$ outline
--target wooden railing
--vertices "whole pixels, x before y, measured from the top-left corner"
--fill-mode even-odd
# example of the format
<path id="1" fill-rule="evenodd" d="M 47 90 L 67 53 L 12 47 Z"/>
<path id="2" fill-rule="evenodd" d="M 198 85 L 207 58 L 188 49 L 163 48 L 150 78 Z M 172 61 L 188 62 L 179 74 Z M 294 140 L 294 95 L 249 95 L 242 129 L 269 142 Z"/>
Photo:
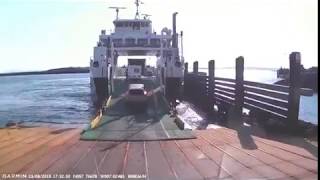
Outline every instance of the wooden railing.
<path id="1" fill-rule="evenodd" d="M 214 105 L 221 106 L 219 105 L 224 105 L 232 106 L 235 112 L 240 116 L 242 115 L 243 107 L 251 111 L 261 111 L 277 118 L 285 120 L 292 126 L 295 126 L 298 121 L 300 95 L 309 96 L 313 94 L 312 90 L 300 88 L 300 53 L 296 52 L 290 53 L 290 81 L 289 79 L 290 86 L 279 85 L 248 81 L 245 81 L 243 77 L 244 69 L 244 58 L 240 56 L 236 60 L 236 75 L 235 79 L 225 78 L 215 76 L 215 61 L 213 60 L 209 61 L 208 76 L 205 74 L 200 74 L 198 71 L 198 62 L 194 62 L 193 67 L 193 72 L 189 73 L 188 71 L 188 63 L 185 64 L 184 96 L 206 111 L 213 111 Z"/>

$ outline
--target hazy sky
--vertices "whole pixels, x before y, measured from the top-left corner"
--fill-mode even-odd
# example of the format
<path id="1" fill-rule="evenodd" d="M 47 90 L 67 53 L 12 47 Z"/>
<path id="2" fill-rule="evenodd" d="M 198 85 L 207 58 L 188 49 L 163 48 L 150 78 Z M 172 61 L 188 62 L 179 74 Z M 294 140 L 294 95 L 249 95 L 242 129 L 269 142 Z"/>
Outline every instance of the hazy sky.
<path id="1" fill-rule="evenodd" d="M 141 6 L 142 13 L 151 14 L 151 18 L 155 32 L 160 32 L 163 27 L 172 28 L 172 12 L 179 12 L 177 19 L 177 28 L 184 31 L 184 52 L 185 60 L 191 62 L 198 60 L 201 68 L 207 66 L 207 60 L 216 59 L 216 65 L 221 67 L 234 66 L 234 59 L 241 54 L 245 59 L 245 66 L 272 67 L 288 66 L 288 56 L 291 51 L 300 51 L 302 55 L 302 62 L 305 67 L 317 66 L 318 50 L 318 35 L 317 0 L 199 0 L 195 1 L 177 0 L 144 0 L 144 5 Z M 93 47 L 96 43 L 101 29 L 111 30 L 115 16 L 115 11 L 107 7 L 112 6 L 126 6 L 126 10 L 120 11 L 119 18 L 133 18 L 135 9 L 134 0 L 0 0 L 0 72 L 39 70 L 70 66 L 88 66 L 90 56 L 93 56 Z"/>

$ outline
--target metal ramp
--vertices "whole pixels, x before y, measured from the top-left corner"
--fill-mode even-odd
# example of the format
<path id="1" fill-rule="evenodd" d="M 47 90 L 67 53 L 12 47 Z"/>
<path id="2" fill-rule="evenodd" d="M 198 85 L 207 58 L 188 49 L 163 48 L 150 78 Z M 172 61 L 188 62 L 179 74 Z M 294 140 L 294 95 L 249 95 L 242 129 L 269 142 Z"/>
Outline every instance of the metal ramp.
<path id="1" fill-rule="evenodd" d="M 131 107 L 126 106 L 124 97 L 129 83 L 126 79 L 114 79 L 114 90 L 106 108 L 97 127 L 95 128 L 89 128 L 82 133 L 81 138 L 83 140 L 98 140 L 121 141 L 157 140 L 180 139 L 186 139 L 195 138 L 190 130 L 180 130 L 174 122 L 175 117 L 170 117 L 169 112 L 169 107 L 164 97 L 160 91 L 160 89 L 152 79 L 145 79 L 141 80 L 147 91 L 152 93 L 148 100 L 146 109 L 141 112 L 137 111 L 133 111 Z"/>

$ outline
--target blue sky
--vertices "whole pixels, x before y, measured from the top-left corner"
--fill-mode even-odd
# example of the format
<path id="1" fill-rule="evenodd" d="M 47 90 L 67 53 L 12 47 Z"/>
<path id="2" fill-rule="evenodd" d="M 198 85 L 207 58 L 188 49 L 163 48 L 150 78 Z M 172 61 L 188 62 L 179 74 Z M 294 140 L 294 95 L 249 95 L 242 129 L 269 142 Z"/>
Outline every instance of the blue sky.
<path id="1" fill-rule="evenodd" d="M 155 31 L 160 32 L 163 26 L 171 28 L 171 18 L 174 11 L 179 12 L 177 19 L 178 30 L 184 30 L 184 54 L 186 61 L 191 62 L 198 59 L 200 66 L 206 66 L 208 60 L 215 59 L 218 67 L 234 66 L 234 59 L 238 56 L 244 56 L 246 66 L 270 67 L 277 68 L 281 66 L 288 67 L 288 54 L 292 51 L 300 51 L 302 55 L 302 62 L 306 67 L 317 66 L 318 50 L 317 0 L 200 0 L 196 1 L 168 0 L 145 0 L 141 8 L 144 13 L 151 14 Z M 109 6 L 126 6 L 126 10 L 120 11 L 120 18 L 133 18 L 135 9 L 132 0 L 0 0 L 0 72 L 39 70 L 70 66 L 88 66 L 89 60 L 101 29 L 111 30 L 115 15 L 114 10 L 108 9 Z"/>

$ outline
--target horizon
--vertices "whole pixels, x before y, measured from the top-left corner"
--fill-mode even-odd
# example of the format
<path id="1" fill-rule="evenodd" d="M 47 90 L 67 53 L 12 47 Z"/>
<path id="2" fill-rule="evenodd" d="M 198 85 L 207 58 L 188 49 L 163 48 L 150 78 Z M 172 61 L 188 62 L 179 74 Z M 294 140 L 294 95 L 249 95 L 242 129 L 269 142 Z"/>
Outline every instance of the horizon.
<path id="1" fill-rule="evenodd" d="M 206 67 L 209 60 L 215 59 L 217 68 L 234 67 L 235 57 L 244 56 L 246 67 L 267 68 L 277 69 L 281 67 L 287 68 L 289 64 L 289 54 L 293 51 L 301 51 L 301 62 L 306 69 L 318 66 L 318 34 L 317 36 L 318 26 L 317 18 L 318 8 L 316 0 L 262 0 L 258 2 L 251 0 L 244 0 L 240 2 L 233 0 L 218 1 L 200 0 L 196 3 L 189 2 L 162 0 L 145 0 L 141 8 L 142 13 L 152 14 L 151 18 L 155 31 L 159 33 L 163 27 L 172 27 L 172 13 L 177 11 L 177 31 L 184 31 L 184 58 L 190 65 L 195 60 L 199 61 L 199 67 Z M 101 30 L 105 28 L 107 32 L 113 27 L 112 22 L 115 17 L 115 11 L 108 6 L 124 6 L 128 8 L 119 12 L 119 18 L 133 18 L 135 9 L 133 0 L 111 0 L 107 1 L 101 0 L 92 1 L 86 0 L 52 0 L 48 1 L 32 0 L 27 1 L 17 0 L 5 0 L 0 2 L 0 37 L 1 41 L 0 47 L 3 51 L 0 55 L 0 73 L 36 71 L 43 71 L 51 69 L 70 67 L 89 67 L 89 59 L 93 54 L 93 50 Z"/>

